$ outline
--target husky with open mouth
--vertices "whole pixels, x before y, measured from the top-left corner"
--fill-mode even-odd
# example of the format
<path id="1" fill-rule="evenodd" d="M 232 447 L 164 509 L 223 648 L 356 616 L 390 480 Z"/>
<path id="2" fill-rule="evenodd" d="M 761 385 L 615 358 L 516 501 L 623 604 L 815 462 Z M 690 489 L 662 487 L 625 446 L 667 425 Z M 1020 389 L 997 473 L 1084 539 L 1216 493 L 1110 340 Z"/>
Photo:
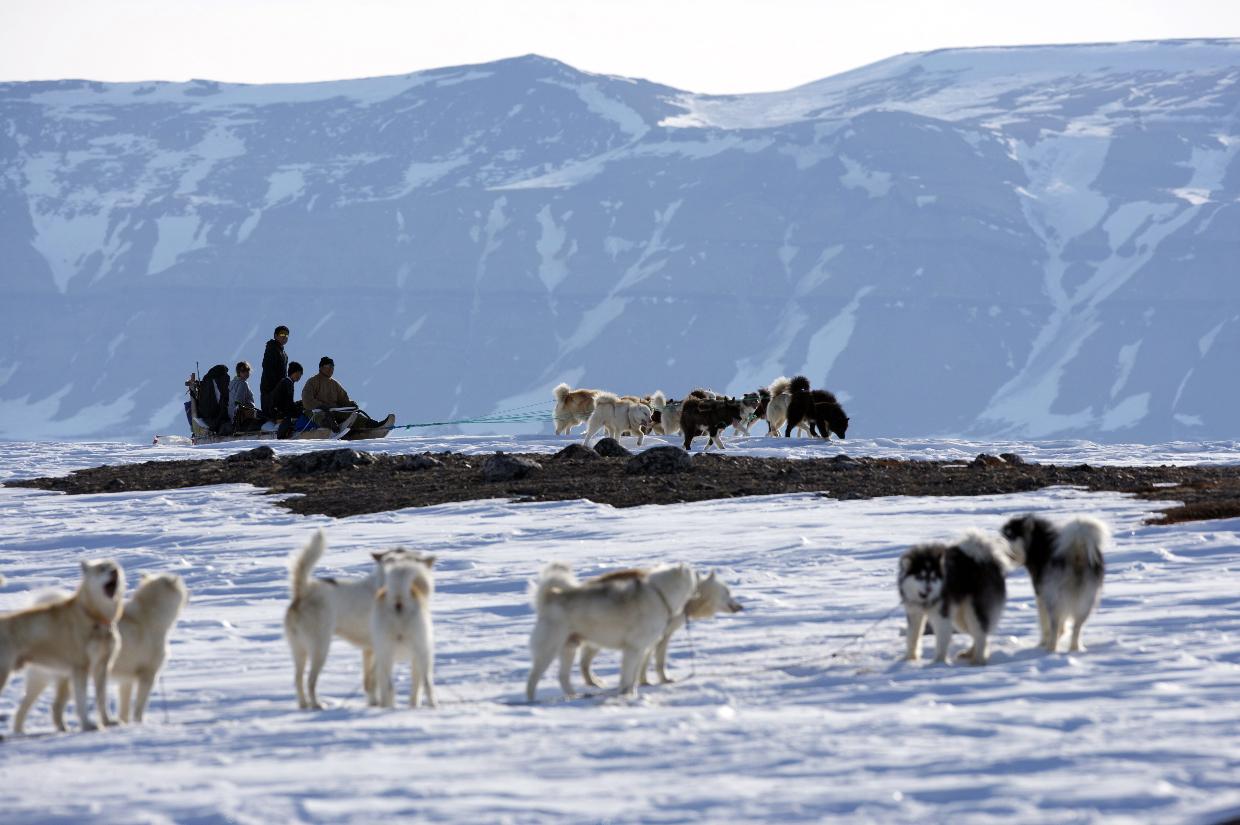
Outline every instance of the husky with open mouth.
<path id="1" fill-rule="evenodd" d="M 68 677 L 71 684 L 76 710 L 82 730 L 94 730 L 97 726 L 89 719 L 87 690 L 89 681 L 94 681 L 96 706 L 101 725 L 110 726 L 116 723 L 108 713 L 107 688 L 109 669 L 120 645 L 116 623 L 122 613 L 125 581 L 122 567 L 112 559 L 81 562 L 81 579 L 78 589 L 70 596 L 0 617 L 0 692 L 4 688 L 10 674 L 28 664 L 37 665 L 50 672 Z"/>

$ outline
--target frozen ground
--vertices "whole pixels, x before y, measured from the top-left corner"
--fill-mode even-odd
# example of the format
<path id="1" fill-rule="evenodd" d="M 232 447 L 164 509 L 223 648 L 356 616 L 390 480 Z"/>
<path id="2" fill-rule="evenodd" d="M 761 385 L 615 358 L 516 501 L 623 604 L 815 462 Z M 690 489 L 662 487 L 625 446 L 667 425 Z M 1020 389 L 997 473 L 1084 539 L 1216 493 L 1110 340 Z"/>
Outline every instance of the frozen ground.
<path id="1" fill-rule="evenodd" d="M 986 498 L 901 498 L 840 502 L 799 495 L 617 510 L 582 501 L 516 505 L 496 500 L 340 519 L 291 515 L 246 486 L 76 497 L 0 487 L 0 569 L 10 580 L 0 592 L 0 610 L 26 605 L 31 590 L 73 583 L 80 557 L 113 554 L 130 571 L 178 570 L 193 591 L 146 725 L 87 735 L 52 735 L 45 704 L 32 714 L 31 735 L 0 742 L 0 819 L 6 823 L 131 822 L 613 821 L 1086 822 L 1213 822 L 1240 808 L 1240 520 L 1143 527 L 1151 502 L 1066 489 Z M 1035 617 L 1028 578 L 1016 572 L 991 665 L 984 668 L 903 664 L 899 614 L 878 621 L 895 605 L 894 560 L 910 542 L 952 536 L 968 526 L 996 529 L 1005 516 L 1030 509 L 1053 515 L 1093 512 L 1112 524 L 1116 538 L 1103 605 L 1085 632 L 1088 653 L 1050 656 L 1033 650 Z M 565 703 L 521 704 L 531 617 L 525 593 L 527 580 L 549 559 L 567 559 L 582 572 L 675 559 L 719 570 L 747 609 L 678 635 L 672 646 L 674 685 L 643 690 L 636 701 L 606 696 Z M 321 689 L 333 708 L 320 714 L 296 711 L 281 618 L 287 596 L 285 557 L 319 525 L 329 532 L 324 574 L 353 575 L 365 570 L 368 550 L 404 542 L 436 553 L 437 710 L 368 710 L 360 693 L 359 657 L 342 643 L 335 648 Z M 1010 450 L 1034 460 L 1076 463 L 1240 462 L 1236 443 L 1114 447 L 1078 442 L 1015 444 L 849 441 L 851 454 L 963 458 Z M 112 461 L 214 454 L 210 451 L 105 444 L 0 444 L 3 477 L 45 474 Z M 561 439 L 459 437 L 353 445 L 388 450 L 554 450 Z M 746 452 L 804 454 L 838 447 L 763 439 L 737 446 Z M 11 715 L 21 688 L 21 676 L 0 697 L 0 714 Z M 602 655 L 603 674 L 614 681 L 615 655 Z M 539 698 L 559 695 L 549 673 Z"/>

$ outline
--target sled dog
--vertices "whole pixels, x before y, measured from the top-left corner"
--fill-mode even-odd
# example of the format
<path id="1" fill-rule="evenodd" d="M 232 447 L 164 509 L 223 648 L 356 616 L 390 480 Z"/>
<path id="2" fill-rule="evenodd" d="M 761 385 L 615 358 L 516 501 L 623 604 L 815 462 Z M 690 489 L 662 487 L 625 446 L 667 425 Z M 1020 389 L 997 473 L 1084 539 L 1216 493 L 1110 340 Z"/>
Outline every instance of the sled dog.
<path id="1" fill-rule="evenodd" d="M 682 401 L 667 398 L 661 390 L 653 393 L 651 397 L 652 417 L 652 432 L 664 435 L 674 434 L 680 432 L 680 418 Z"/>
<path id="2" fill-rule="evenodd" d="M 844 439 L 849 419 L 833 394 L 824 390 L 811 390 L 808 379 L 803 376 L 796 376 L 789 384 L 790 397 L 786 413 L 785 436 L 790 436 L 793 427 L 807 423 L 812 434 L 829 440 L 831 431 L 835 433 L 840 439 Z"/>
<path id="3" fill-rule="evenodd" d="M 584 446 L 589 447 L 593 436 L 600 430 L 605 431 L 608 436 L 617 439 L 626 431 L 635 433 L 639 447 L 652 422 L 652 413 L 650 407 L 639 401 L 626 401 L 611 393 L 599 391 L 594 400 L 594 410 L 589 414 L 584 442 Z"/>
<path id="4" fill-rule="evenodd" d="M 704 452 L 713 444 L 721 450 L 726 449 L 719 434 L 728 427 L 738 424 L 744 416 L 742 404 L 738 399 L 724 398 L 707 399 L 691 396 L 686 398 L 681 410 L 681 428 L 684 438 L 684 449 L 688 452 L 695 437 L 702 434 L 709 435 Z"/>
<path id="5" fill-rule="evenodd" d="M 780 376 L 771 383 L 767 390 L 770 396 L 766 406 L 766 418 L 768 425 L 768 435 L 779 437 L 787 419 L 787 411 L 791 396 L 790 386 L 791 382 L 787 377 Z M 801 421 L 796 425 L 799 430 L 807 436 L 811 434 L 806 421 Z"/>
<path id="6" fill-rule="evenodd" d="M 658 566 L 643 574 L 637 571 L 619 571 L 592 582 L 580 583 L 566 564 L 552 563 L 543 568 L 538 580 L 531 582 L 530 595 L 537 616 L 530 640 L 532 662 L 526 688 L 527 701 L 533 701 L 540 678 L 555 657 L 560 657 L 559 680 L 564 696 L 572 696 L 571 670 L 578 646 L 583 643 L 622 651 L 620 690 L 624 695 L 635 692 L 641 667 L 649 653 L 690 599 L 697 587 L 697 577 L 687 564 Z"/>
<path id="7" fill-rule="evenodd" d="M 750 393 L 746 393 L 740 400 L 742 405 L 742 419 L 733 427 L 736 434 L 750 435 L 750 428 L 758 421 L 766 419 L 770 395 L 769 390 L 764 387 Z"/>
<path id="8" fill-rule="evenodd" d="M 699 577 L 697 587 L 682 611 L 673 618 L 654 648 L 655 662 L 660 683 L 672 682 L 666 671 L 666 661 L 669 642 L 673 634 L 690 621 L 699 621 L 712 618 L 719 613 L 736 613 L 744 608 L 733 598 L 727 585 L 719 579 L 716 573 L 712 572 L 707 577 Z M 591 664 L 600 649 L 587 641 L 581 644 L 580 664 L 581 674 L 586 683 L 593 687 L 603 687 L 591 671 Z M 647 678 L 648 654 L 639 671 L 642 686 L 651 684 Z M 621 574 L 648 575 L 648 570 L 620 571 Z M 616 574 L 608 574 L 588 581 L 593 584 Z"/>
<path id="9" fill-rule="evenodd" d="M 293 554 L 290 560 L 291 600 L 284 619 L 285 634 L 293 657 L 298 708 L 323 709 L 317 694 L 317 682 L 327 657 L 333 636 L 339 636 L 362 650 L 363 683 L 368 696 L 373 695 L 373 665 L 371 647 L 370 620 L 375 594 L 382 583 L 382 562 L 389 557 L 402 556 L 417 558 L 417 554 L 403 548 L 371 554 L 376 564 L 370 574 L 362 578 L 342 581 L 330 578 L 311 579 L 311 573 L 325 550 L 325 536 L 321 530 L 316 532 L 304 549 Z M 305 674 L 309 664 L 308 680 Z"/>
<path id="10" fill-rule="evenodd" d="M 1010 565 L 1006 550 L 998 539 L 972 530 L 955 545 L 931 543 L 912 546 L 899 560 L 897 583 L 900 597 L 907 614 L 907 660 L 920 660 L 920 645 L 927 619 L 932 626 L 936 645 L 935 662 L 946 662 L 953 628 L 970 635 L 973 645 L 957 657 L 979 665 L 985 664 L 989 656 L 988 638 L 997 625 L 1006 600 L 1005 577 Z"/>
<path id="11" fill-rule="evenodd" d="M 394 707 L 393 668 L 396 661 L 409 661 L 411 665 L 410 707 L 417 707 L 421 688 L 425 688 L 427 704 L 433 708 L 437 705 L 433 682 L 433 632 L 430 603 L 434 587 L 431 569 L 434 561 L 433 555 L 416 559 L 406 556 L 392 556 L 384 559 L 382 564 L 383 584 L 376 593 L 370 619 L 374 666 L 373 691 L 369 699 L 373 706 Z"/>
<path id="12" fill-rule="evenodd" d="M 83 731 L 97 728 L 89 718 L 87 693 L 88 681 L 93 679 L 97 712 L 101 723 L 107 727 L 116 723 L 108 713 L 107 696 L 108 670 L 119 644 L 116 623 L 123 607 L 124 575 L 121 566 L 113 559 L 81 562 L 82 578 L 75 593 L 51 603 L 41 604 L 0 617 L 0 693 L 10 674 L 28 664 L 39 666 L 70 678 L 76 710 Z"/>
<path id="13" fill-rule="evenodd" d="M 122 722 L 142 722 L 154 680 L 163 666 L 167 655 L 167 637 L 189 595 L 180 576 L 169 573 L 142 576 L 139 586 L 125 604 L 117 626 L 121 646 L 112 663 L 110 674 L 118 689 L 119 701 L 118 715 Z M 14 730 L 21 733 L 30 708 L 48 684 L 58 682 L 52 709 L 53 722 L 57 730 L 66 731 L 63 715 L 69 696 L 69 681 L 46 669 L 33 665 L 27 671 L 26 692 L 15 716 Z"/>
<path id="14" fill-rule="evenodd" d="M 1109 543 L 1110 533 L 1105 523 L 1090 517 L 1075 517 L 1058 526 L 1032 514 L 1010 519 L 1001 530 L 1008 542 L 1013 563 L 1027 567 L 1034 588 L 1039 617 L 1041 637 L 1038 645 L 1055 653 L 1068 622 L 1072 624 L 1070 652 L 1085 651 L 1080 639 L 1083 626 L 1099 602 L 1105 571 L 1103 548 Z"/>
<path id="15" fill-rule="evenodd" d="M 588 420 L 594 408 L 595 396 L 601 391 L 592 389 L 572 389 L 564 382 L 554 388 L 553 392 L 556 402 L 553 414 L 556 432 L 561 435 L 568 434 L 573 427 Z"/>

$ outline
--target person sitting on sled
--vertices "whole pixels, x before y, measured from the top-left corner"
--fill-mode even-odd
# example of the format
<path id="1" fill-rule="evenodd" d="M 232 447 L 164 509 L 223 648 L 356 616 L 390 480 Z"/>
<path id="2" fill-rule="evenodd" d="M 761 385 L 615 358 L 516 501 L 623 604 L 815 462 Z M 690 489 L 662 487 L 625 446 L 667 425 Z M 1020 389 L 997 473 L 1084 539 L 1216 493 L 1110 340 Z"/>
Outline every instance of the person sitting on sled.
<path id="1" fill-rule="evenodd" d="M 236 373 L 229 385 L 228 413 L 234 432 L 240 432 L 257 430 L 262 423 L 262 419 L 256 406 L 254 396 L 248 384 L 252 366 L 246 361 L 236 363 Z"/>
<path id="2" fill-rule="evenodd" d="M 299 418 L 302 414 L 302 404 L 295 400 L 295 385 L 302 377 L 303 369 L 300 363 L 293 361 L 288 364 L 287 374 L 275 387 L 271 393 L 272 420 L 277 424 L 277 438 L 288 438 L 293 432 Z"/>
<path id="3" fill-rule="evenodd" d="M 390 426 L 395 416 L 389 416 L 390 421 L 377 422 L 358 409 L 358 404 L 350 398 L 341 384 L 334 379 L 334 359 L 324 355 L 320 360 L 318 373 L 307 380 L 302 391 L 302 405 L 306 413 L 317 425 L 330 427 L 334 431 L 339 431 L 344 426 L 356 429 L 369 429 L 382 426 Z"/>

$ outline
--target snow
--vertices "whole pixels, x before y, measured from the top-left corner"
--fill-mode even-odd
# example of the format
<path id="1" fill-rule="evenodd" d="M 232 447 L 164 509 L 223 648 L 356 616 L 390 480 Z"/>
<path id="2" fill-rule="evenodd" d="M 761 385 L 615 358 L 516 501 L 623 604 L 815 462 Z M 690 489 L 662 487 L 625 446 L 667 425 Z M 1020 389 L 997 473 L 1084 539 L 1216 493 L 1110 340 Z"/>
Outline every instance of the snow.
<path id="1" fill-rule="evenodd" d="M 248 486 L 77 496 L 0 487 L 1 609 L 21 608 L 41 587 L 72 586 L 81 557 L 114 555 L 130 572 L 172 570 L 183 575 L 193 595 L 172 638 L 171 657 L 144 724 L 87 735 L 51 735 L 45 699 L 31 714 L 30 734 L 0 744 L 0 802 L 7 822 L 365 822 L 410 817 L 423 821 L 643 821 L 1052 822 L 1215 821 L 1240 806 L 1240 663 L 1234 577 L 1240 566 L 1240 519 L 1154 528 L 1144 524 L 1156 503 L 1062 488 L 1008 496 L 837 501 L 812 495 L 781 495 L 618 510 L 584 501 L 526 504 L 480 501 L 334 520 L 293 515 Z M 1115 534 L 1102 606 L 1085 630 L 1086 653 L 1048 655 L 1035 650 L 1036 617 L 1027 575 L 1013 573 L 991 664 L 984 668 L 904 663 L 894 582 L 895 558 L 912 542 L 953 537 L 969 526 L 995 530 L 1008 515 L 1030 510 L 1058 518 L 1085 512 L 1107 520 Z M 568 560 L 581 573 L 675 559 L 718 570 L 746 611 L 695 625 L 671 644 L 672 685 L 644 689 L 635 700 L 608 695 L 567 703 L 522 704 L 531 616 L 525 582 L 550 559 Z M 338 643 L 320 683 L 329 711 L 297 712 L 281 620 L 287 597 L 286 556 L 321 525 L 329 534 L 322 575 L 357 575 L 368 569 L 368 551 L 406 543 L 438 554 L 434 611 L 439 709 L 379 711 L 364 707 L 356 652 Z M 0 475 L 9 478 L 113 461 L 216 455 L 236 449 L 189 449 L 116 444 L 0 443 Z M 1131 445 L 1050 442 L 1007 445 L 1029 458 L 1075 462 L 1240 462 L 1240 442 Z M 479 437 L 388 439 L 373 446 L 384 451 L 558 449 L 566 439 Z M 851 454 L 967 457 L 1003 446 L 950 441 L 848 441 Z M 840 447 L 798 440 L 740 439 L 731 447 L 745 453 L 832 454 Z M 0 711 L 11 715 L 23 682 L 18 676 L 0 698 Z M 603 678 L 614 684 L 616 657 L 605 652 L 597 661 Z M 547 675 L 538 696 L 554 700 L 559 690 Z M 323 446 L 277 444 L 281 452 Z"/>

